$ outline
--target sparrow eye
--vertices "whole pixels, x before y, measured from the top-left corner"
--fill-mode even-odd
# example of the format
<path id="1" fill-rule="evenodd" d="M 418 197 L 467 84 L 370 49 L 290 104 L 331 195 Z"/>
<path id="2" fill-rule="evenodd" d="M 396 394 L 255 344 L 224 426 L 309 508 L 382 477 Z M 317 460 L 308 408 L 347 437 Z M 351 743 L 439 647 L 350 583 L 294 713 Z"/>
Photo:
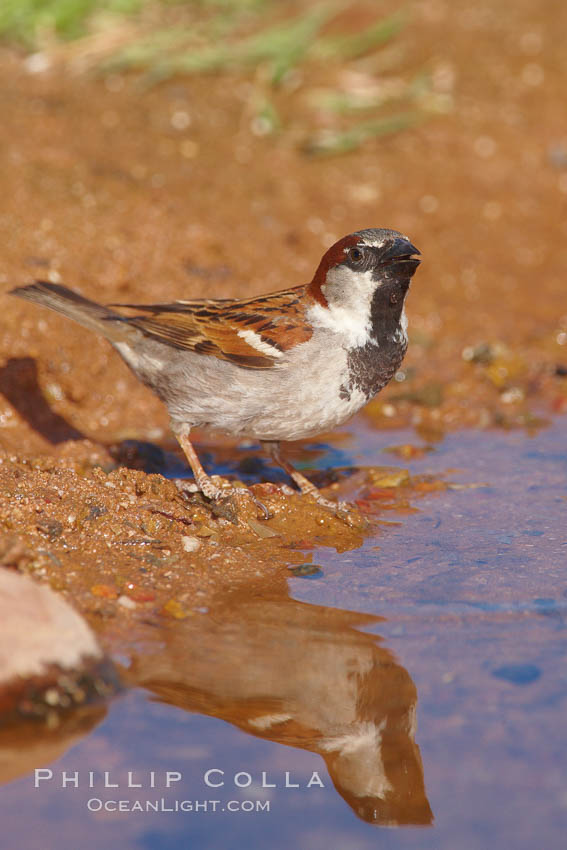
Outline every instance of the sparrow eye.
<path id="1" fill-rule="evenodd" d="M 363 252 L 360 248 L 356 247 L 351 247 L 348 252 L 348 258 L 351 262 L 356 263 L 360 262 L 363 258 Z"/>

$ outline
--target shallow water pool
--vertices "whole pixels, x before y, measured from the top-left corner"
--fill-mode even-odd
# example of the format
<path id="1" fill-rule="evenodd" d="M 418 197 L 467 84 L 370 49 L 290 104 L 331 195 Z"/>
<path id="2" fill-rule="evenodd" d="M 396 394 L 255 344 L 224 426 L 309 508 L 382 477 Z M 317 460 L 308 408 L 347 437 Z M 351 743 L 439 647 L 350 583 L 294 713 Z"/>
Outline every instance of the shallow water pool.
<path id="1" fill-rule="evenodd" d="M 339 554 L 325 548 L 311 553 L 321 573 L 283 583 L 281 592 L 229 593 L 213 609 L 154 633 L 156 639 L 125 660 L 136 687 L 82 724 L 61 729 L 58 736 L 1 745 L 0 764 L 5 782 L 0 794 L 4 846 L 77 848 L 122 847 L 149 850 L 184 847 L 359 848 L 396 848 L 563 847 L 567 818 L 567 628 L 567 450 L 563 420 L 536 434 L 463 432 L 448 437 L 429 454 L 408 464 L 412 472 L 429 472 L 458 484 L 483 485 L 431 494 L 420 500 L 416 512 L 383 517 L 393 522 L 357 550 Z M 393 441 L 388 435 L 369 430 L 358 420 L 350 441 L 339 443 L 346 462 L 359 465 L 376 463 L 377 453 Z M 337 460 L 331 448 L 321 463 Z M 396 434 L 396 443 L 412 436 Z"/>

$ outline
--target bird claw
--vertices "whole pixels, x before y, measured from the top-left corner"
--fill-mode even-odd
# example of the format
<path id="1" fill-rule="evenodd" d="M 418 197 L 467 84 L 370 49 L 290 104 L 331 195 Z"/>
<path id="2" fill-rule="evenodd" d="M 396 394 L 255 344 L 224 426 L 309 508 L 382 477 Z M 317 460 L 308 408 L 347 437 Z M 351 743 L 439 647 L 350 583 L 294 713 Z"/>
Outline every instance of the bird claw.
<path id="1" fill-rule="evenodd" d="M 255 497 L 253 493 L 246 487 L 239 488 L 233 487 L 223 488 L 219 487 L 215 487 L 213 492 L 203 492 L 204 496 L 214 502 L 220 502 L 231 501 L 235 497 L 239 498 L 244 496 L 250 499 L 254 504 L 263 514 L 264 519 L 270 519 L 272 515 L 265 505 Z"/>
<path id="2" fill-rule="evenodd" d="M 304 495 L 311 495 L 319 505 L 332 512 L 337 518 L 341 520 L 350 527 L 356 527 L 360 524 L 353 516 L 353 506 L 346 502 L 342 501 L 334 502 L 329 500 L 324 497 L 317 491 Z"/>
<path id="3" fill-rule="evenodd" d="M 319 495 L 314 497 L 317 503 L 323 507 L 328 509 L 335 513 L 340 509 L 340 503 L 331 501 Z"/>
<path id="4" fill-rule="evenodd" d="M 230 488 L 229 499 L 234 495 L 245 495 L 250 498 L 256 507 L 263 513 L 263 517 L 259 517 L 257 518 L 267 520 L 273 517 L 273 515 L 264 504 L 264 503 L 257 499 L 251 491 L 247 488 Z M 225 496 L 223 495 L 220 497 L 224 500 Z M 222 492 L 226 494 L 226 491 Z"/>
<path id="5" fill-rule="evenodd" d="M 264 503 L 257 499 L 249 489 L 244 487 L 222 487 L 218 486 L 211 481 L 204 482 L 200 487 L 193 482 L 187 482 L 182 479 L 177 479 L 175 483 L 179 491 L 188 495 L 191 494 L 200 493 L 206 500 L 217 504 L 232 501 L 233 497 L 240 497 L 245 496 L 251 499 L 257 508 L 262 512 L 263 516 L 258 518 L 267 520 L 273 516 Z"/>

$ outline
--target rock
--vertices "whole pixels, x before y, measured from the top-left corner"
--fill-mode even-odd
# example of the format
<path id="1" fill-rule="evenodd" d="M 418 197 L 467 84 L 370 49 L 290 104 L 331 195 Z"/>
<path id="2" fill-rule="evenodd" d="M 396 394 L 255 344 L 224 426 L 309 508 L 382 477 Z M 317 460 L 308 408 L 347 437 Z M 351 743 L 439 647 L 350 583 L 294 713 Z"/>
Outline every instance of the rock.
<path id="1" fill-rule="evenodd" d="M 93 633 L 80 615 L 49 587 L 11 570 L 0 569 L 0 716 L 2 720 L 26 717 L 45 717 L 57 709 L 65 709 L 99 700 L 119 690 L 119 680 L 113 666 L 104 656 Z"/>
<path id="2" fill-rule="evenodd" d="M 182 546 L 185 552 L 195 552 L 201 547 L 201 543 L 196 537 L 188 536 L 183 536 L 181 539 Z"/>

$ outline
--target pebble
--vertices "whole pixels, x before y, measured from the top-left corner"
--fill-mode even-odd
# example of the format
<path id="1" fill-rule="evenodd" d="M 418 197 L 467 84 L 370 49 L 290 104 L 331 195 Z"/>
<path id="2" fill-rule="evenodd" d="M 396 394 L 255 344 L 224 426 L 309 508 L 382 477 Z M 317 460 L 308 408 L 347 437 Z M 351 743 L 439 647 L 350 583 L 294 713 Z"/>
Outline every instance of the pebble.
<path id="1" fill-rule="evenodd" d="M 137 608 L 137 603 L 127 596 L 126 595 L 122 595 L 118 598 L 117 603 L 123 607 L 131 610 Z"/>
<path id="2" fill-rule="evenodd" d="M 201 543 L 196 537 L 188 536 L 183 536 L 181 539 L 183 549 L 187 552 L 195 552 L 201 547 Z"/>

